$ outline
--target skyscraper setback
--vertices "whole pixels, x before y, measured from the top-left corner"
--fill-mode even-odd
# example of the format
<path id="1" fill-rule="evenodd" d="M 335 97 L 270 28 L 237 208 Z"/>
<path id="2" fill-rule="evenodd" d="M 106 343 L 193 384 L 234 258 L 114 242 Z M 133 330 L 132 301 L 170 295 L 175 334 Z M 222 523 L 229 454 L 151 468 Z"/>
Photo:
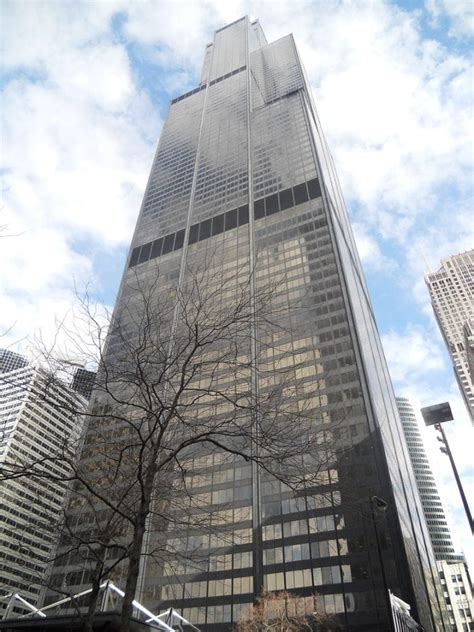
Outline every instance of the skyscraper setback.
<path id="1" fill-rule="evenodd" d="M 158 295 L 170 295 L 185 287 L 195 268 L 220 270 L 223 278 L 250 279 L 247 284 L 234 283 L 236 293 L 245 288 L 252 302 L 262 288 L 275 284 L 271 301 L 279 316 L 277 324 L 263 332 L 255 319 L 235 356 L 247 358 L 248 372 L 242 372 L 240 387 L 258 403 L 285 367 L 288 382 L 281 386 L 313 418 L 314 429 L 332 444 L 318 481 L 296 492 L 251 461 L 214 448 L 189 458 L 183 470 L 189 495 L 200 503 L 194 524 L 168 531 L 155 520 L 148 525 L 136 598 L 152 610 L 172 605 L 193 623 L 206 630 L 228 630 L 262 591 L 291 590 L 311 600 L 316 593 L 317 608 L 337 615 L 346 628 L 361 631 L 390 629 L 387 588 L 412 606 L 412 612 L 427 630 L 443 629 L 441 601 L 434 558 L 372 309 L 336 174 L 292 35 L 268 44 L 259 22 L 243 18 L 218 30 L 212 44 L 207 45 L 200 85 L 171 102 L 148 182 L 115 309 L 115 322 L 133 305 L 140 306 L 142 288 L 158 283 Z M 119 340 L 111 334 L 107 351 L 111 363 L 123 344 L 123 334 L 134 338 L 140 317 L 127 322 Z M 230 296 L 216 286 L 215 303 L 225 308 Z M 173 554 L 169 564 L 151 554 L 167 547 Z M 86 438 L 83 459 L 92 458 L 94 440 Z M 71 569 L 56 568 L 58 586 Z M 301 464 L 311 463 L 311 455 L 302 454 Z"/>
<path id="2" fill-rule="evenodd" d="M 472 420 L 474 421 L 474 388 L 472 367 L 474 358 L 472 331 L 474 324 L 474 249 L 469 251 L 448 257 L 441 262 L 441 266 L 437 271 L 428 273 L 425 278 L 431 298 L 433 308 L 441 331 L 452 359 L 455 374 L 464 399 Z"/>

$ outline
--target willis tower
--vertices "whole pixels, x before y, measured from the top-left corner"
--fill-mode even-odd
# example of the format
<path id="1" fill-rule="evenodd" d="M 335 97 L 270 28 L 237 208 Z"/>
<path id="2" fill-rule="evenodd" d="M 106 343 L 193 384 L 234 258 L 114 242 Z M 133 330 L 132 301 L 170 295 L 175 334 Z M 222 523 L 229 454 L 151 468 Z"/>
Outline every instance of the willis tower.
<path id="1" fill-rule="evenodd" d="M 202 630 L 229 630 L 262 591 L 289 591 L 308 598 L 317 594 L 318 609 L 337 614 L 343 629 L 366 631 L 390 630 L 387 589 L 411 605 L 412 616 L 427 630 L 444 630 L 436 567 L 376 323 L 339 184 L 301 61 L 292 34 L 269 44 L 259 23 L 245 17 L 216 31 L 213 43 L 206 46 L 201 81 L 196 88 L 172 100 L 165 121 L 134 234 L 116 306 L 116 313 L 133 298 L 133 287 L 154 277 L 158 265 L 161 277 L 184 287 L 190 268 L 211 255 L 224 274 L 251 274 L 250 294 L 276 278 L 282 326 L 277 346 L 255 365 L 248 388 L 261 391 L 281 366 L 294 366 L 294 388 L 314 416 L 314 424 L 331 437 L 334 455 L 322 489 L 298 497 L 285 485 L 246 461 L 221 459 L 218 452 L 190 460 L 186 472 L 190 493 L 198 498 L 203 513 L 227 512 L 226 537 L 220 537 L 218 525 L 211 533 L 202 529 L 162 533 L 152 527 L 147 534 L 136 599 L 154 611 L 172 606 Z M 171 542 L 177 557 L 170 567 L 145 554 L 156 545 L 156 538 Z M 200 564 L 185 563 L 196 549 L 203 555 Z M 249 332 L 249 340 L 259 340 L 255 332 Z"/>

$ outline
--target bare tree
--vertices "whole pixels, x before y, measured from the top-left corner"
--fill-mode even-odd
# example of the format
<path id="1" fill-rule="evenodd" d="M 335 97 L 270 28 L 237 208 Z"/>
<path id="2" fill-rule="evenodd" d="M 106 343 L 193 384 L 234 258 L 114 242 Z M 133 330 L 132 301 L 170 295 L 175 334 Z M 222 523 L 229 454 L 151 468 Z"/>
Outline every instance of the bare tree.
<path id="1" fill-rule="evenodd" d="M 89 602 L 89 616 L 94 612 L 101 577 L 114 570 L 126 584 L 122 610 L 122 632 L 128 631 L 145 543 L 149 530 L 162 533 L 191 524 L 211 527 L 208 512 L 201 510 L 198 497 L 188 488 L 186 476 L 190 460 L 217 452 L 253 464 L 299 494 L 330 482 L 329 470 L 333 459 L 332 442 L 317 401 L 324 386 L 324 375 L 301 347 L 297 354 L 287 352 L 288 341 L 277 281 L 257 289 L 247 267 L 227 274 L 208 260 L 202 267 L 189 269 L 180 284 L 157 268 L 153 281 L 136 276 L 122 291 L 120 307 L 108 324 L 98 318 L 86 296 L 74 330 L 66 330 L 69 357 L 66 363 L 64 349 L 46 349 L 49 374 L 60 380 L 71 361 L 99 362 L 93 401 L 86 414 L 86 431 L 81 460 L 68 445 L 41 460 L 2 464 L 1 477 L 25 476 L 52 478 L 45 465 L 56 460 L 67 463 L 67 479 L 72 482 L 70 502 L 62 528 L 65 534 L 56 561 L 75 552 L 87 551 L 86 560 L 92 567 L 88 580 L 95 590 Z M 159 538 L 145 546 L 146 554 L 166 562 L 170 555 L 165 541 Z M 305 370 L 309 379 L 302 381 L 298 371 Z M 106 562 L 111 550 L 117 556 Z"/>
<path id="2" fill-rule="evenodd" d="M 282 591 L 284 592 L 263 594 L 242 618 L 235 628 L 236 632 L 263 632 L 267 631 L 278 632 L 297 632 L 305 630 L 322 632 L 341 629 L 333 616 L 319 611 L 319 599 L 317 595 L 312 595 L 305 597 Z"/>

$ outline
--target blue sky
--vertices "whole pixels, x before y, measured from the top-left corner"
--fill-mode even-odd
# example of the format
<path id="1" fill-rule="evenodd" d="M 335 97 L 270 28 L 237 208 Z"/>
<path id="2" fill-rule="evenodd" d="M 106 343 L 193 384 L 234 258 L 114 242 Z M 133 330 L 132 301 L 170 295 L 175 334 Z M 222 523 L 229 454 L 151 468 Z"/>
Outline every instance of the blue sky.
<path id="1" fill-rule="evenodd" d="M 244 14 L 259 18 L 269 41 L 293 31 L 312 85 L 319 113 L 335 160 L 364 265 L 396 392 L 411 397 L 416 407 L 450 399 L 457 419 L 447 431 L 465 483 L 472 490 L 471 430 L 429 302 L 422 277 L 428 266 L 435 270 L 441 258 L 472 247 L 472 65 L 473 5 L 469 0 L 385 1 L 220 2 L 216 0 L 185 2 L 139 1 L 53 2 L 4 0 L 1 5 L 3 29 L 2 128 L 3 153 L 0 225 L 6 226 L 0 241 L 0 331 L 3 344 L 27 351 L 40 332 L 45 341 L 53 340 L 58 320 L 71 320 L 76 302 L 74 287 L 88 287 L 92 297 L 112 306 L 150 167 L 169 99 L 197 85 L 205 44 L 212 40 L 214 30 Z M 426 436 L 444 499 L 453 521 L 456 544 L 465 548 L 474 571 L 474 549 L 447 463 L 439 456 L 432 434 Z"/>

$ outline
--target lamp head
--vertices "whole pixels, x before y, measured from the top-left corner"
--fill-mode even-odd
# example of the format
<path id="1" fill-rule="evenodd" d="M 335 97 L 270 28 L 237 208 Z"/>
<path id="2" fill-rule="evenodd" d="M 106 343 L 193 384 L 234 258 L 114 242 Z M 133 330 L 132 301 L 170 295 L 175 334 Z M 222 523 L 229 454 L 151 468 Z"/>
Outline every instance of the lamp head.
<path id="1" fill-rule="evenodd" d="M 388 503 L 383 499 L 375 495 L 371 497 L 371 502 L 374 507 L 379 511 L 385 512 L 386 511 L 388 507 Z"/>

